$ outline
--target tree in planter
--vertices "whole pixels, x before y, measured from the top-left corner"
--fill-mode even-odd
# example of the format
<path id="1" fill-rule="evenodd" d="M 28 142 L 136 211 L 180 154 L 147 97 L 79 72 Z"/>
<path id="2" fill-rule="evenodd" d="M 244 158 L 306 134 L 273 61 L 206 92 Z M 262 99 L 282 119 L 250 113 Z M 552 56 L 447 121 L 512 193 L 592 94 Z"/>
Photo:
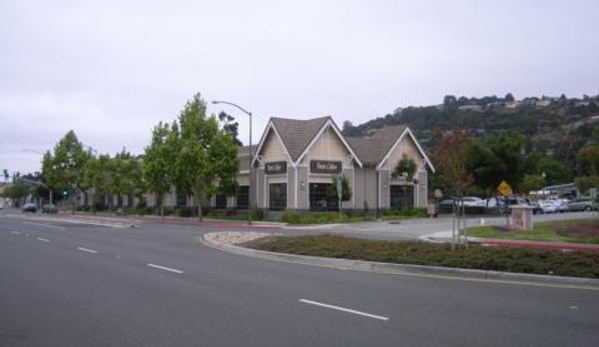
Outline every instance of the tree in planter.
<path id="1" fill-rule="evenodd" d="M 327 192 L 328 199 L 337 201 L 338 199 L 337 184 L 338 180 L 341 180 L 342 196 L 341 201 L 348 201 L 352 199 L 353 192 L 352 192 L 348 177 L 344 174 L 339 175 L 334 175 L 332 178 L 332 183 L 331 187 L 330 187 Z"/>
<path id="2" fill-rule="evenodd" d="M 405 154 L 403 154 L 401 158 L 398 162 L 391 174 L 392 178 L 396 179 L 401 178 L 405 180 L 406 184 L 414 182 L 414 176 L 417 170 L 417 166 L 416 162 Z M 408 208 L 405 205 L 404 208 Z"/>
<path id="3" fill-rule="evenodd" d="M 202 220 L 201 202 L 212 197 L 218 191 L 217 184 L 229 192 L 235 186 L 236 178 L 239 168 L 238 149 L 233 136 L 223 129 L 219 128 L 219 124 L 215 115 L 206 117 L 206 103 L 198 93 L 186 105 L 179 117 L 180 133 L 177 140 L 180 150 L 176 155 L 175 164 L 177 187 L 184 192 L 193 194 L 195 203 L 198 210 L 198 220 Z"/>

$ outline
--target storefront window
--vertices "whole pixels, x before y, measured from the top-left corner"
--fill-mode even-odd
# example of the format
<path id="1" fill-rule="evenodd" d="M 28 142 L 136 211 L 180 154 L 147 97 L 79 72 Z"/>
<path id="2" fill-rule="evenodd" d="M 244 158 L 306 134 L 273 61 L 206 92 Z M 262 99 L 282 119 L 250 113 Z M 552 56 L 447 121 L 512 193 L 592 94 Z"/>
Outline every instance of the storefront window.
<path id="1" fill-rule="evenodd" d="M 177 194 L 177 205 L 178 207 L 182 207 L 187 206 L 187 195 L 185 194 Z"/>
<path id="2" fill-rule="evenodd" d="M 247 186 L 240 186 L 238 187 L 237 196 L 237 209 L 242 210 L 248 210 L 249 208 L 249 187 Z"/>
<path id="3" fill-rule="evenodd" d="M 411 208 L 414 206 L 414 202 L 413 198 L 414 194 L 413 192 L 414 187 L 411 185 L 390 185 L 390 202 L 391 208 L 402 209 L 407 208 Z"/>
<path id="4" fill-rule="evenodd" d="M 215 197 L 215 208 L 218 209 L 226 209 L 227 207 L 227 197 L 225 193 L 222 190 L 218 192 Z"/>
<path id="5" fill-rule="evenodd" d="M 287 183 L 279 183 L 275 184 L 269 184 L 269 204 L 270 202 L 269 210 L 282 210 L 286 209 L 287 205 Z"/>
<path id="6" fill-rule="evenodd" d="M 335 194 L 331 194 L 332 184 L 322 183 L 310 183 L 309 187 L 310 207 L 310 211 L 338 211 L 338 200 Z"/>

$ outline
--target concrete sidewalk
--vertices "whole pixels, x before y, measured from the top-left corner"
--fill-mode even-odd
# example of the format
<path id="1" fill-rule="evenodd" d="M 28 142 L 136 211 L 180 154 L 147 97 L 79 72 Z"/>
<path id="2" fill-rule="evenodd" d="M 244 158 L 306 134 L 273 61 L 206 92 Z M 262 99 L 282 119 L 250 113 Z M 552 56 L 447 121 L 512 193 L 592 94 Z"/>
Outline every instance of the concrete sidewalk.
<path id="1" fill-rule="evenodd" d="M 562 242 L 540 241 L 514 240 L 468 237 L 468 242 L 485 246 L 500 246 L 523 247 L 527 247 L 549 249 L 574 250 L 599 250 L 599 244 L 587 244 Z M 451 243 L 452 239 L 452 235 L 451 231 L 443 231 L 440 232 L 424 235 L 419 238 L 422 241 L 436 243 Z"/>

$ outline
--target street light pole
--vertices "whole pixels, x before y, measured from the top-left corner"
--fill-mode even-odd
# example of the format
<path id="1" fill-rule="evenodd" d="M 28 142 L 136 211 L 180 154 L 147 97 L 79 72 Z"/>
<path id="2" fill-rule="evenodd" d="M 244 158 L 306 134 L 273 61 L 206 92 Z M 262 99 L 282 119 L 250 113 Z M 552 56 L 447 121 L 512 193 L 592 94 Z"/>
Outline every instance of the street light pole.
<path id="1" fill-rule="evenodd" d="M 52 204 L 53 204 L 53 190 L 45 185 L 42 184 L 42 186 L 45 186 L 49 191 L 49 203 Z M 38 154 L 44 156 L 45 154 L 39 151 L 31 149 L 26 148 L 22 151 Z"/>
<path id="2" fill-rule="evenodd" d="M 248 196 L 248 206 L 247 219 L 248 225 L 252 225 L 251 208 L 251 198 L 250 200 L 251 195 L 252 177 L 253 177 L 252 172 L 253 159 L 252 140 L 252 113 L 246 110 L 240 106 L 231 102 L 225 101 L 212 101 L 212 104 L 226 104 L 234 107 L 240 110 L 249 116 L 249 153 L 250 157 L 249 168 L 249 173 Z"/>

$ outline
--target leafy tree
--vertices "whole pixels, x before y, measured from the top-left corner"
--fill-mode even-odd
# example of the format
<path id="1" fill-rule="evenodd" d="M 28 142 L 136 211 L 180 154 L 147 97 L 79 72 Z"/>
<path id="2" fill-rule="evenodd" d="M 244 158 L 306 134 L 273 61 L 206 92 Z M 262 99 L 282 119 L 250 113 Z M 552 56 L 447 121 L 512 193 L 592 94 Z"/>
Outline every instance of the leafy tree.
<path id="1" fill-rule="evenodd" d="M 352 199 L 353 192 L 352 192 L 350 184 L 348 177 L 344 174 L 340 175 L 334 175 L 332 178 L 332 184 L 329 189 L 327 193 L 329 199 L 337 201 L 338 197 L 337 186 L 337 182 L 340 178 L 341 182 L 342 196 L 342 201 L 348 201 Z"/>
<path id="2" fill-rule="evenodd" d="M 484 190 L 488 194 L 493 192 L 501 181 L 501 173 L 496 169 L 501 166 L 500 159 L 479 139 L 472 140 L 472 142 L 467 151 L 466 160 L 466 169 L 471 174 L 475 181 L 477 186 Z"/>
<path id="3" fill-rule="evenodd" d="M 405 154 L 403 154 L 401 159 L 398 162 L 391 174 L 393 178 L 404 178 L 408 182 L 412 182 L 417 169 L 417 165 L 416 162 Z"/>
<path id="4" fill-rule="evenodd" d="M 457 105 L 457 98 L 453 95 L 446 95 L 443 100 L 443 105 L 447 108 L 453 107 Z"/>
<path id="5" fill-rule="evenodd" d="M 507 93 L 504 98 L 505 101 L 507 102 L 511 102 L 515 101 L 515 99 L 512 93 Z"/>
<path id="6" fill-rule="evenodd" d="M 155 194 L 160 202 L 160 215 L 164 218 L 164 196 L 171 188 L 175 183 L 175 163 L 177 152 L 175 151 L 178 143 L 178 126 L 175 121 L 172 127 L 167 123 L 160 122 L 152 131 L 152 139 L 150 145 L 146 147 L 142 167 L 143 177 L 148 189 Z"/>
<path id="7" fill-rule="evenodd" d="M 71 130 L 55 145 L 53 154 L 47 152 L 44 156 L 42 163 L 42 174 L 46 179 L 47 186 L 54 190 L 63 189 L 77 189 L 81 190 L 82 186 L 82 172 L 86 163 L 89 158 L 89 154 L 83 151 L 82 145 L 77 138 L 75 132 Z"/>
<path id="8" fill-rule="evenodd" d="M 206 117 L 206 103 L 198 93 L 188 102 L 179 117 L 180 131 L 178 139 L 180 150 L 176 157 L 177 185 L 182 191 L 192 193 L 199 213 L 199 220 L 202 220 L 201 202 L 213 196 L 217 191 L 219 187 L 227 192 L 235 189 L 239 163 L 237 152 L 238 147 L 235 143 L 233 137 L 224 130 L 220 129 L 216 116 Z"/>
<path id="9" fill-rule="evenodd" d="M 586 193 L 588 192 L 590 188 L 599 188 L 599 175 L 594 175 L 590 176 L 584 176 L 578 177 L 575 179 L 575 183 L 577 187 L 581 192 Z"/>
<path id="10" fill-rule="evenodd" d="M 513 132 L 502 132 L 498 136 L 490 138 L 488 142 L 488 147 L 499 160 L 496 170 L 500 174 L 502 179 L 514 186 L 517 187 L 522 174 L 521 170 L 522 156 L 521 152 L 523 147 L 524 141 L 524 136 Z"/>
<path id="11" fill-rule="evenodd" d="M 238 139 L 239 134 L 238 133 L 238 126 L 239 126 L 238 122 L 236 122 L 234 117 L 228 114 L 223 111 L 222 111 L 218 114 L 218 118 L 222 125 L 223 123 L 223 130 L 233 136 L 235 143 L 239 146 L 243 146 L 242 142 Z"/>
<path id="12" fill-rule="evenodd" d="M 526 174 L 521 181 L 518 188 L 519 191 L 524 194 L 528 194 L 531 191 L 535 190 L 539 190 L 545 186 L 545 181 L 541 175 L 530 174 Z"/>
<path id="13" fill-rule="evenodd" d="M 435 133 L 440 139 L 432 152 L 432 158 L 437 170 L 435 183 L 446 190 L 457 196 L 462 196 L 464 192 L 474 184 L 474 178 L 466 169 L 466 157 L 470 143 L 472 140 L 472 136 L 469 132 L 458 129 L 454 129 L 452 133 L 444 133 L 436 128 Z"/>
<path id="14" fill-rule="evenodd" d="M 84 168 L 82 178 L 82 187 L 85 189 L 92 189 L 92 209 L 94 209 L 98 203 L 98 198 L 101 196 L 108 196 L 109 200 L 109 209 L 112 210 L 113 194 L 115 191 L 115 173 L 116 169 L 114 160 L 107 154 L 102 154 L 97 158 L 93 157 L 88 160 Z"/>
<path id="15" fill-rule="evenodd" d="M 579 171 L 584 175 L 599 175 L 599 145 L 589 145 L 584 147 L 579 151 L 577 159 Z"/>
<path id="16" fill-rule="evenodd" d="M 114 162 L 115 173 L 114 180 L 114 193 L 120 197 L 122 195 L 127 195 L 129 203 L 134 195 L 141 191 L 143 187 L 141 161 L 136 157 L 132 155 L 123 148 L 123 151 L 115 156 L 113 160 Z"/>
<path id="17" fill-rule="evenodd" d="M 571 182 L 573 176 L 572 171 L 569 167 L 554 159 L 549 157 L 543 157 L 539 159 L 536 168 L 536 172 L 543 174 L 545 174 L 545 181 L 547 185 L 552 185 L 566 183 Z"/>

